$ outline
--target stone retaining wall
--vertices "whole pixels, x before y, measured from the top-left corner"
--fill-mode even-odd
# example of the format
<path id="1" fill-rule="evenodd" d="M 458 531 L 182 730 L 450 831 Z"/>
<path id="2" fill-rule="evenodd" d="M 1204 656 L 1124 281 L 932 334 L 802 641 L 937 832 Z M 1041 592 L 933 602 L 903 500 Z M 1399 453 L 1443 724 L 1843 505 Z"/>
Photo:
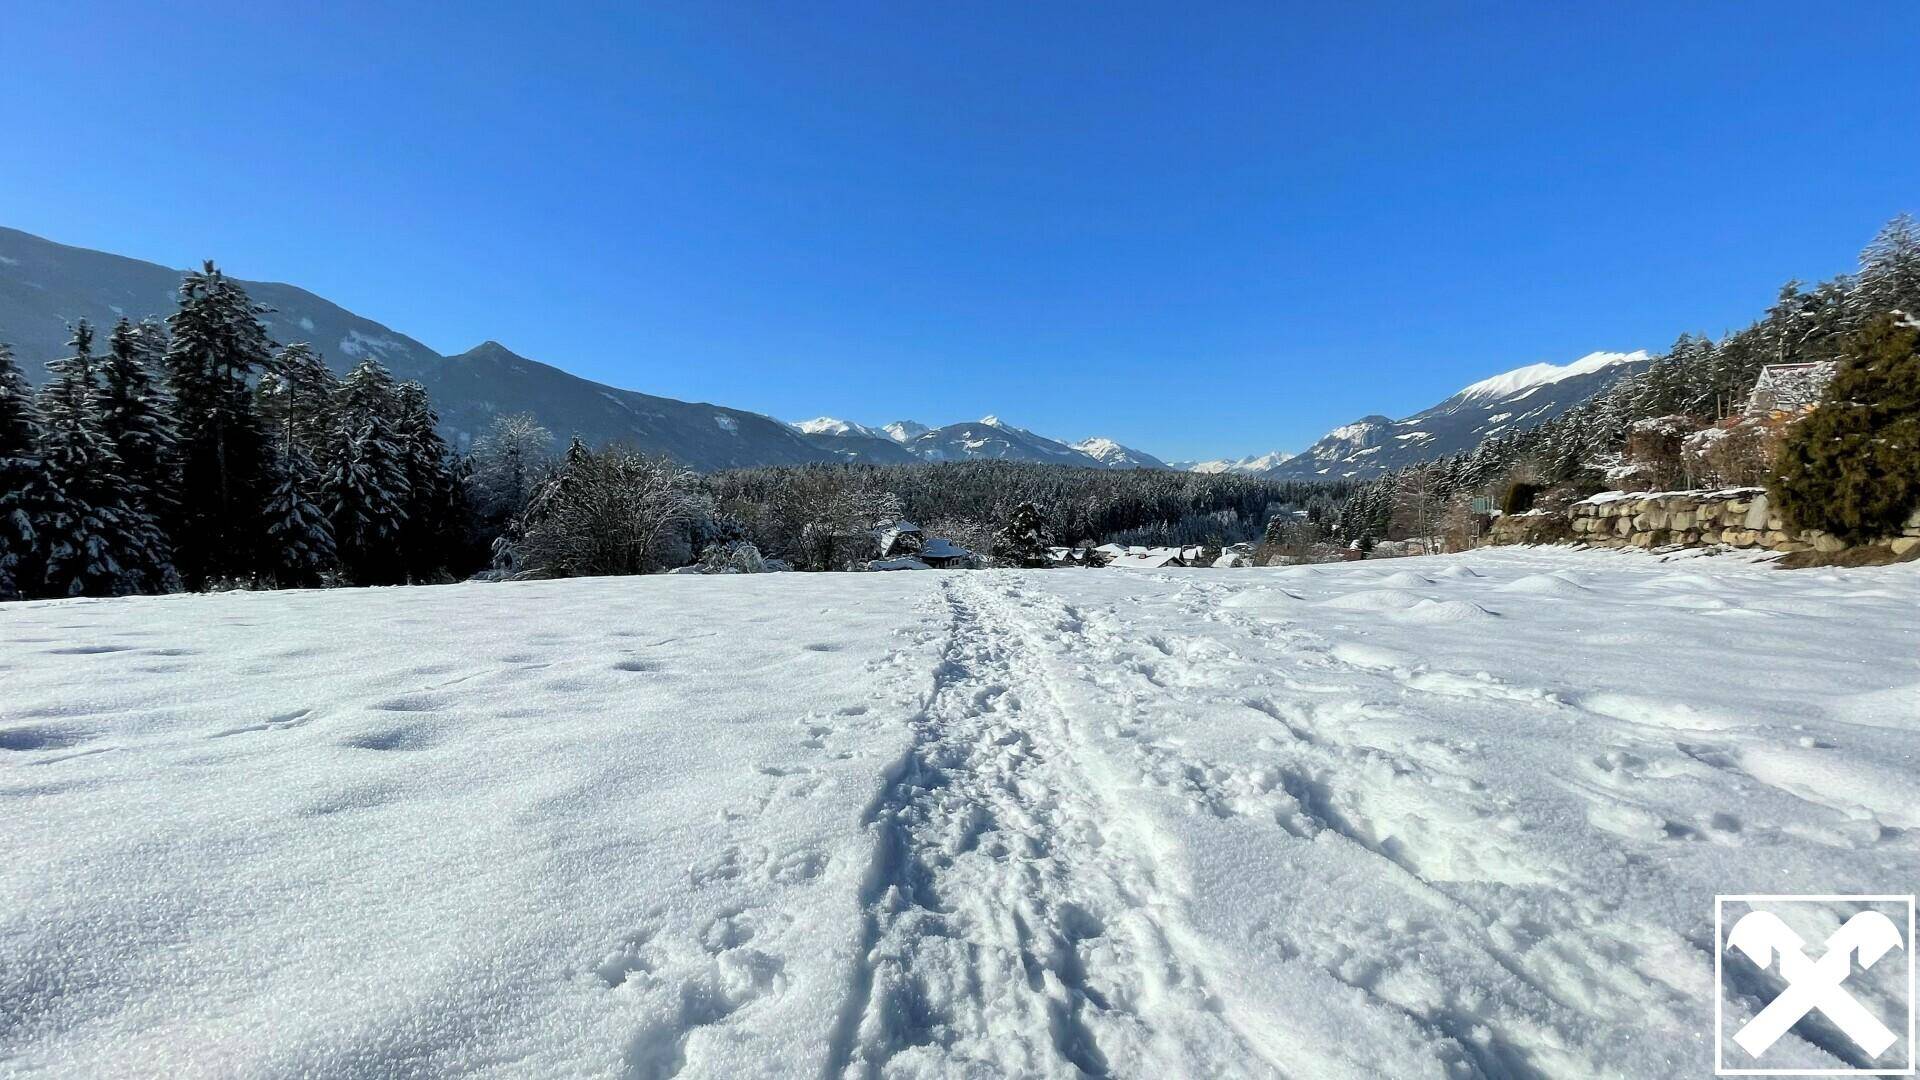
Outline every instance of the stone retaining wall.
<path id="1" fill-rule="evenodd" d="M 1802 551 L 1837 552 L 1849 547 L 1848 542 L 1823 531 L 1793 529 L 1773 510 L 1764 489 L 1746 488 L 1714 491 L 1649 492 L 1605 492 L 1572 505 L 1564 511 L 1513 515 L 1495 520 L 1489 539 L 1494 543 L 1584 542 L 1598 546 L 1653 548 L 1671 546 L 1703 546 L 1717 544 L 1787 553 Z M 1920 510 L 1906 520 L 1902 535 L 1891 539 L 1895 555 L 1920 547 Z"/>

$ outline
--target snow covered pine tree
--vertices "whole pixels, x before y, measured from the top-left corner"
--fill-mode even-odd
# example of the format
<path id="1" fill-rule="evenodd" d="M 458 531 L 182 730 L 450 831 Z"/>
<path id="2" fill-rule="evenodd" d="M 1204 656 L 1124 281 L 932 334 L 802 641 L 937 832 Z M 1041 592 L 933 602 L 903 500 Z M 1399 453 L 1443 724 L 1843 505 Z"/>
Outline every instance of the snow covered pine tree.
<path id="1" fill-rule="evenodd" d="M 76 326 L 69 344 L 74 353 L 48 365 L 50 378 L 39 394 L 41 460 L 52 497 L 37 523 L 39 546 L 45 557 L 43 578 L 29 590 L 43 596 L 112 596 L 140 592 L 145 582 L 140 564 L 145 556 L 133 534 L 133 517 L 122 496 L 126 486 L 120 461 L 102 426 L 96 404 L 99 391 L 90 325 L 83 319 Z"/>
<path id="2" fill-rule="evenodd" d="M 54 496 L 43 471 L 38 450 L 39 423 L 32 393 L 9 348 L 0 343 L 0 600 L 19 599 L 38 592 L 44 577 L 44 560 L 37 526 L 50 508 Z"/>
<path id="3" fill-rule="evenodd" d="M 393 423 L 396 389 L 389 370 L 372 358 L 361 361 L 343 380 L 338 391 L 336 420 L 329 445 L 321 495 L 331 522 L 333 541 L 342 566 L 353 584 L 398 584 L 405 575 L 396 547 L 410 494 Z"/>
<path id="4" fill-rule="evenodd" d="M 208 261 L 201 271 L 187 273 L 180 286 L 178 310 L 166 320 L 172 337 L 163 360 L 175 407 L 178 441 L 175 462 L 179 485 L 179 509 L 171 524 L 175 564 L 189 589 L 223 578 L 254 579 L 266 561 L 265 509 L 270 496 L 267 441 L 255 409 L 247 377 L 268 364 L 272 346 L 257 316 L 264 311 Z"/>

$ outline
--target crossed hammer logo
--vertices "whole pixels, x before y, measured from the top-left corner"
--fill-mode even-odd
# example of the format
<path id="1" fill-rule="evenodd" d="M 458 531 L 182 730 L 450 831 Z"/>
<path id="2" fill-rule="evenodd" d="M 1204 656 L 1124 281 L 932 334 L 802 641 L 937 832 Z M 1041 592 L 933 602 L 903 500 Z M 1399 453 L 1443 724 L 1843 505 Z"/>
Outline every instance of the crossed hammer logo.
<path id="1" fill-rule="evenodd" d="M 1784 991 L 1733 1036 L 1735 1041 L 1756 1059 L 1808 1013 L 1818 1009 L 1873 1058 L 1879 1056 L 1897 1037 L 1841 986 L 1851 973 L 1851 959 L 1857 952 L 1862 969 L 1870 967 L 1888 951 L 1903 944 L 1901 932 L 1889 917 L 1872 910 L 1855 914 L 1826 940 L 1826 952 L 1816 961 L 1805 956 L 1803 939 L 1777 916 L 1767 911 L 1752 911 L 1737 920 L 1727 939 L 1761 969 L 1771 967 L 1777 954 L 1780 973 L 1787 983 Z"/>

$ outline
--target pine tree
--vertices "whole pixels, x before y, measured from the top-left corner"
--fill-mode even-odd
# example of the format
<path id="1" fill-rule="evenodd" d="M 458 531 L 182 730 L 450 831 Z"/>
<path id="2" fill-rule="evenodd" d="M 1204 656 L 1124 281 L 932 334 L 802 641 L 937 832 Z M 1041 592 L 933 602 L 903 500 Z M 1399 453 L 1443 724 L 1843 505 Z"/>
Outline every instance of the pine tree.
<path id="1" fill-rule="evenodd" d="M 198 588 L 219 577 L 253 578 L 266 565 L 265 509 L 272 492 L 269 448 L 247 380 L 270 361 L 271 344 L 258 317 L 266 310 L 253 303 L 239 286 L 208 262 L 201 271 L 187 273 L 179 289 L 179 309 L 166 320 L 171 336 L 164 363 L 176 414 L 178 440 L 174 462 L 180 502 L 170 531 L 175 543 L 175 563 L 188 587 Z"/>
<path id="2" fill-rule="evenodd" d="M 307 343 L 292 343 L 282 348 L 274 357 L 270 371 L 262 376 L 256 396 L 259 413 L 272 432 L 274 487 L 266 508 L 267 535 L 270 542 L 270 563 L 276 583 L 290 588 L 320 584 L 337 559 L 328 512 L 320 497 L 324 473 L 315 456 L 325 454 L 339 383 Z"/>
<path id="3" fill-rule="evenodd" d="M 1857 300 L 1867 317 L 1896 310 L 1920 317 L 1920 229 L 1910 215 L 1901 214 L 1886 225 L 1861 255 L 1861 269 L 1857 279 Z"/>
<path id="4" fill-rule="evenodd" d="M 266 508 L 267 532 L 273 546 L 273 571 L 276 582 L 285 588 L 318 585 L 337 557 L 327 514 L 315 494 L 322 480 L 302 446 L 290 442 L 282 445 L 277 484 Z"/>
<path id="5" fill-rule="evenodd" d="M 55 500 L 39 455 L 39 420 L 31 390 L 7 346 L 0 343 L 0 600 L 17 599 L 38 593 L 45 578 L 44 559 L 38 529 Z"/>
<path id="6" fill-rule="evenodd" d="M 1019 503 L 993 541 L 995 558 L 1009 565 L 1030 568 L 1044 567 L 1049 564 L 1048 553 L 1047 516 L 1037 504 L 1030 501 Z"/>
<path id="7" fill-rule="evenodd" d="M 1820 529 L 1851 540 L 1866 540 L 1898 533 L 1905 518 L 1920 506 L 1920 330 L 1884 314 L 1845 344 L 1839 368 L 1819 407 L 1790 429 L 1776 466 L 1777 477 L 1770 490 L 1785 519 L 1799 527 Z"/>
<path id="8" fill-rule="evenodd" d="M 400 545 L 405 572 L 411 580 L 427 580 L 447 565 L 452 529 L 455 493 L 450 464 L 451 452 L 437 431 L 439 420 L 421 383 L 410 381 L 399 385 L 395 395 L 396 416 L 394 430 L 406 487 Z"/>
<path id="9" fill-rule="evenodd" d="M 335 547 L 344 569 L 356 584 L 391 584 L 402 580 L 404 568 L 395 549 L 405 517 L 405 509 L 410 493 L 394 428 L 396 390 L 390 372 L 376 361 L 368 358 L 355 367 L 340 384 L 336 419 L 321 489 L 331 525 Z"/>
<path id="10" fill-rule="evenodd" d="M 96 402 L 100 393 L 96 360 L 92 353 L 93 329 L 82 319 L 69 343 L 74 353 L 48 365 L 50 380 L 40 391 L 38 407 L 42 425 L 40 445 L 42 463 L 53 498 L 35 524 L 45 559 L 43 579 L 28 589 L 47 596 L 112 596 L 138 592 L 149 583 L 134 519 L 123 498 L 126 486 L 120 462 L 102 425 Z"/>
<path id="11" fill-rule="evenodd" d="M 268 372 L 261 377 L 256 395 L 257 411 L 272 434 L 277 455 L 290 443 L 318 463 L 322 458 L 334 424 L 339 383 L 318 354 L 308 343 L 296 342 L 282 347 L 273 357 Z"/>
<path id="12" fill-rule="evenodd" d="M 121 465 L 122 495 L 128 511 L 127 529 L 132 544 L 130 569 L 139 577 L 138 589 L 143 592 L 174 591 L 180 584 L 173 566 L 171 544 L 162 525 L 177 507 L 168 465 L 176 445 L 169 402 L 155 384 L 153 366 L 164 350 L 164 334 L 156 323 L 134 324 L 122 317 L 110 336 L 109 354 L 101 366 L 102 380 L 95 399 L 101 425 Z"/>

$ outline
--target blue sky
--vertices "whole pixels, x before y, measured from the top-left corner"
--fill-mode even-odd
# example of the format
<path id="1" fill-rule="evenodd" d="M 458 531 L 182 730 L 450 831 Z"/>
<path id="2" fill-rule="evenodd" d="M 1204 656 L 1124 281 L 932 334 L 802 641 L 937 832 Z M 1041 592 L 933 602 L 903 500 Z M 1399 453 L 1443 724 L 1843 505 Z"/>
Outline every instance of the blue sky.
<path id="1" fill-rule="evenodd" d="M 745 4 L 704 2 L 641 5 L 37 4 L 12 8 L 0 72 L 0 224 L 177 266 L 212 256 L 237 275 L 294 282 L 451 353 L 492 337 L 526 355 L 624 387 L 796 417 L 957 421 L 990 412 L 1060 438 L 1104 434 L 1171 458 L 1299 448 L 1328 428 L 1371 411 L 1404 415 L 1492 372 L 1600 349 L 1660 348 L 1683 330 L 1720 333 L 1756 316 L 1784 279 L 1841 272 L 1886 217 L 1920 209 L 1919 6 L 1911 4 Z"/>

